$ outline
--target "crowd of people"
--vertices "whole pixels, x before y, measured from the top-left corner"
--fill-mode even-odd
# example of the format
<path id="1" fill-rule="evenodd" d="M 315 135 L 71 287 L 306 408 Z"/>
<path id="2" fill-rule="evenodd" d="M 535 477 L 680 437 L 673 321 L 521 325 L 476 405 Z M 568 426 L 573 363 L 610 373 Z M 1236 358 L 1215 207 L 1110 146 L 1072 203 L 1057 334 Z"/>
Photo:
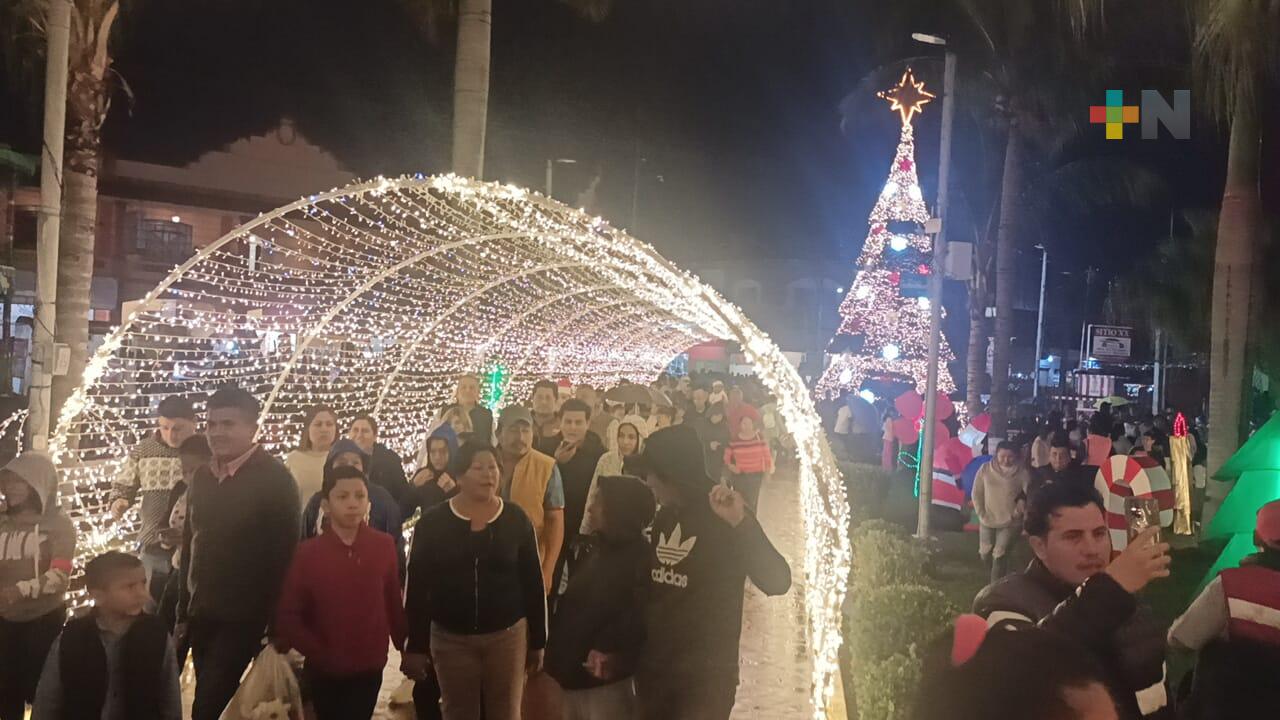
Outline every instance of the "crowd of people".
<path id="1" fill-rule="evenodd" d="M 410 467 L 379 439 L 379 422 L 372 416 L 341 417 L 331 406 L 310 407 L 302 418 L 300 443 L 281 460 L 257 443 L 260 404 L 248 391 L 227 386 L 207 397 L 202 419 L 189 399 L 174 396 L 158 404 L 155 432 L 133 448 L 114 483 L 108 503 L 111 518 L 123 523 L 136 505 L 137 553 L 106 552 L 85 563 L 82 580 L 93 607 L 66 623 L 77 531 L 59 505 L 56 469 L 47 454 L 25 451 L 0 471 L 0 720 L 20 720 L 30 702 L 35 720 L 182 718 L 178 674 L 189 654 L 194 666 L 193 720 L 218 720 L 238 689 L 246 669 L 267 644 L 296 658 L 308 718 L 352 720 L 373 715 L 392 645 L 399 650 L 418 718 L 515 720 L 517 718 L 710 720 L 729 717 L 736 698 L 744 584 L 748 579 L 768 596 L 788 592 L 792 572 L 755 517 L 761 486 L 785 440 L 774 408 L 753 384 L 662 376 L 648 391 L 653 402 L 609 403 L 595 387 L 539 381 L 526 404 L 508 403 L 496 416 L 481 403 L 478 377 L 462 375 L 452 402 L 438 412 Z"/>
<path id="2" fill-rule="evenodd" d="M 1145 455 L 1161 463 L 1169 463 L 1162 418 L 1127 423 L 1102 411 L 1085 423 L 1065 423 L 1054 413 L 1042 426 L 997 444 L 993 458 L 978 470 L 972 486 L 973 510 L 978 522 L 978 552 L 990 570 L 990 582 L 973 601 L 974 618 L 961 618 L 927 665 L 916 714 L 922 720 L 937 718 L 1185 718 L 1190 720 L 1271 717 L 1280 709 L 1280 688 L 1270 679 L 1280 664 L 1280 500 L 1266 505 L 1258 512 L 1255 542 L 1260 552 L 1216 577 L 1169 628 L 1156 620 L 1140 591 L 1170 573 L 1169 537 L 1158 526 L 1132 532 L 1124 549 L 1113 547 L 1110 519 L 1094 481 L 1099 467 L 1113 454 Z M 1170 686 L 1166 660 L 1171 652 L 1199 651 L 1195 671 L 1175 688 Z M 1023 572 L 1011 572 L 1008 561 L 1012 549 L 1025 536 L 1033 559 Z M 1204 446 L 1190 433 L 1193 455 Z"/>

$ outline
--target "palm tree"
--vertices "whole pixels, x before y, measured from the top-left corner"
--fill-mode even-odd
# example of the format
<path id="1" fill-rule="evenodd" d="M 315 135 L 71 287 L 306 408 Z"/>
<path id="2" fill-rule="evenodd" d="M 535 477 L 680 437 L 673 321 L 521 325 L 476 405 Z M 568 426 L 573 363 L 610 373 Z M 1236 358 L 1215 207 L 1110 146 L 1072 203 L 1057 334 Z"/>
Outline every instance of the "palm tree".
<path id="1" fill-rule="evenodd" d="M 73 5 L 69 62 L 69 84 L 67 98 L 67 132 L 64 161 L 63 218 L 59 237 L 58 298 L 55 323 L 57 340 L 70 346 L 70 363 L 66 375 L 54 378 L 51 403 L 52 417 L 55 421 L 63 403 L 79 384 L 87 360 L 91 287 L 97 219 L 98 174 L 101 152 L 101 129 L 110 107 L 112 88 L 110 38 L 121 8 L 119 0 L 76 0 Z"/>
<path id="2" fill-rule="evenodd" d="M 1210 473 L 1217 471 L 1240 445 L 1247 371 L 1250 365 L 1249 349 L 1252 284 L 1262 222 L 1259 185 L 1261 136 L 1259 124 L 1260 94 L 1268 80 L 1274 81 L 1275 61 L 1279 55 L 1274 22 L 1280 7 L 1278 0 L 1202 0 L 1196 4 L 1195 62 L 1205 104 L 1218 120 L 1230 124 L 1227 169 L 1215 248 L 1211 322 L 1209 421 L 1212 435 L 1208 444 Z"/>
<path id="3" fill-rule="evenodd" d="M 1004 123 L 1004 154 L 1000 185 L 995 255 L 995 305 L 991 405 L 991 434 L 1003 438 L 1009 413 L 1009 371 L 1016 285 L 1016 256 L 1020 240 L 1027 235 L 1029 165 L 1039 140 L 1054 133 L 1054 118 L 1073 117 L 1081 103 L 1081 89 L 1087 85 L 1081 71 L 1101 71 L 1096 62 L 1084 63 L 1087 36 L 1101 20 L 1104 0 L 1083 0 L 1060 3 L 1027 3 L 1016 0 L 988 3 L 956 0 L 980 42 L 982 69 L 993 79 L 1002 99 L 992 110 Z M 1066 81 L 1049 81 L 1050 77 L 1071 78 Z"/>
<path id="4" fill-rule="evenodd" d="M 429 37 L 438 41 L 442 24 L 448 17 L 456 17 L 458 26 L 454 84 L 453 140 L 451 158 L 452 171 L 461 176 L 483 178 L 490 72 L 490 45 L 492 25 L 492 0 L 402 0 L 411 16 L 425 26 Z M 587 18 L 598 22 L 608 14 L 613 0 L 562 0 Z"/>
<path id="5" fill-rule="evenodd" d="M 56 333 L 58 341 L 70 347 L 70 366 L 66 375 L 54 378 L 52 393 L 53 420 L 57 418 L 59 408 L 79 382 L 87 359 L 89 310 L 97 215 L 97 182 L 101 148 L 101 129 L 110 107 L 113 82 L 110 40 L 121 10 L 120 0 L 72 0 L 63 185 L 63 217 L 59 239 Z M 34 49 L 29 40 L 43 41 L 46 3 L 41 0 L 17 0 L 6 7 L 3 20 L 12 28 L 7 61 L 11 69 L 29 59 Z M 23 34 L 19 26 L 34 29 L 30 37 Z"/>

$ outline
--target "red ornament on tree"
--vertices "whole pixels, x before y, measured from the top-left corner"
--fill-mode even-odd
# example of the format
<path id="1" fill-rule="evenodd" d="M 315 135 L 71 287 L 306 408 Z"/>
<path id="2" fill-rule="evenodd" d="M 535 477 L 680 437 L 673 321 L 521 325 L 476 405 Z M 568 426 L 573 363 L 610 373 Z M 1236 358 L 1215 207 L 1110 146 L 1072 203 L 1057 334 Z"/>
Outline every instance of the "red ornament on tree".
<path id="1" fill-rule="evenodd" d="M 898 285 L 900 282 L 900 273 L 897 271 L 891 271 L 889 275 L 890 282 L 894 285 Z"/>
<path id="2" fill-rule="evenodd" d="M 908 158 L 903 158 L 899 163 L 899 170 L 906 172 L 911 170 L 913 166 L 913 161 Z"/>

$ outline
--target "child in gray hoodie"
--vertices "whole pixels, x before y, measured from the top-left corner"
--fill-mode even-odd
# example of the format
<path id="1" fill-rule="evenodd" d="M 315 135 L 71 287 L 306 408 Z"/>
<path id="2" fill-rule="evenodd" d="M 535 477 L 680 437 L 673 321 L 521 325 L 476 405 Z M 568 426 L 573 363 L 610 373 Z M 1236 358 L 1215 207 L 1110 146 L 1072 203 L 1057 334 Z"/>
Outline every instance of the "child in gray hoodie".
<path id="1" fill-rule="evenodd" d="M 0 517 L 0 720 L 22 720 L 25 704 L 33 700 L 40 671 L 50 646 L 61 630 L 65 619 L 65 596 L 75 550 L 76 535 L 74 526 L 58 504 L 57 472 L 48 454 L 27 450 L 0 470 L 0 488 L 5 500 Z"/>

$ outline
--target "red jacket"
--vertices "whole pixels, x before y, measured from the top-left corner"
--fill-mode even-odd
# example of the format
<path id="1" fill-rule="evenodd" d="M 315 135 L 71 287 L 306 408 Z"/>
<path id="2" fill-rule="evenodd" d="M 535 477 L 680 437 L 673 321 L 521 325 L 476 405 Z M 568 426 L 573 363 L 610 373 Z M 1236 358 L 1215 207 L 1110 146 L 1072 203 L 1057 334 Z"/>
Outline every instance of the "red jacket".
<path id="1" fill-rule="evenodd" d="M 348 546 L 331 531 L 305 541 L 297 548 L 284 585 L 275 627 L 279 639 L 305 656 L 309 665 L 325 674 L 343 676 L 380 671 L 387 662 L 388 638 L 400 650 L 407 633 L 407 623 L 402 601 L 394 540 L 388 535 L 362 524 L 352 545 Z"/>

